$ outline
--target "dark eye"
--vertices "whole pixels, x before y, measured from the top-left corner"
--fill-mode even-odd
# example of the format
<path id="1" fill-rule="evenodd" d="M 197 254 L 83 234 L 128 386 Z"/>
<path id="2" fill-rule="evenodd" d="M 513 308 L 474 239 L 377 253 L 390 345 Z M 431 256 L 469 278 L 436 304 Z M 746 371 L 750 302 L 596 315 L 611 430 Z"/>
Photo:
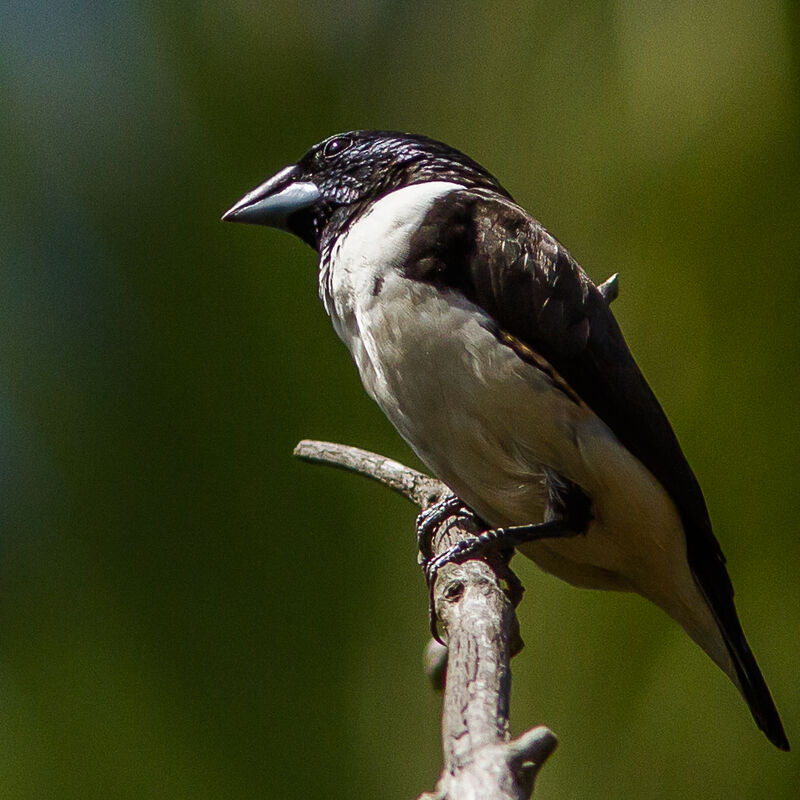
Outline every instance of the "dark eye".
<path id="1" fill-rule="evenodd" d="M 347 149 L 353 144 L 353 140 L 348 136 L 338 136 L 327 142 L 324 147 L 322 153 L 324 158 L 330 158 L 342 152 Z"/>

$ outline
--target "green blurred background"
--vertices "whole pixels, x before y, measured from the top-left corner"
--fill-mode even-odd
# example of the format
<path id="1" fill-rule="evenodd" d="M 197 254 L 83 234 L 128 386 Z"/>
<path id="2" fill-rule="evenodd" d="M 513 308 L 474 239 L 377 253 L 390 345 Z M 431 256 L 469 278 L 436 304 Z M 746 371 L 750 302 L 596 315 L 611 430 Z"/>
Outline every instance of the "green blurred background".
<path id="1" fill-rule="evenodd" d="M 365 394 L 316 297 L 315 257 L 299 240 L 270 230 L 219 224 L 219 215 L 248 189 L 331 133 L 360 126 L 412 130 L 443 139 L 479 159 L 562 240 L 597 281 L 619 270 L 622 293 L 614 308 L 699 477 L 734 578 L 742 620 L 782 712 L 795 753 L 779 754 L 759 733 L 733 687 L 675 625 L 637 598 L 575 590 L 518 561 L 528 592 L 520 613 L 527 647 L 514 663 L 513 730 L 547 722 L 562 745 L 539 779 L 541 798 L 797 798 L 800 782 L 799 598 L 800 346 L 800 35 L 794 2 L 513 2 L 442 4 L 388 0 L 282 3 L 210 0 L 171 3 L 4 0 L 0 5 L 0 483 L 0 798 L 410 798 L 434 784 L 440 766 L 438 702 L 420 669 L 426 629 L 426 593 L 415 559 L 412 506 L 357 477 L 300 464 L 290 457 L 295 441 L 308 436 L 357 444 L 414 463 L 409 452 Z"/>

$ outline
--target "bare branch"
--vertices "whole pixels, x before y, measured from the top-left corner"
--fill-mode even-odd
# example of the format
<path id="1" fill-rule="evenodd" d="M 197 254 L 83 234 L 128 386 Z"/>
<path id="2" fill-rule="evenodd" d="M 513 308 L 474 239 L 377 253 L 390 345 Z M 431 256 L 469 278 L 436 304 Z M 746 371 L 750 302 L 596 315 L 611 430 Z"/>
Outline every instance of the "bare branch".
<path id="1" fill-rule="evenodd" d="M 351 446 L 328 442 L 312 440 L 302 440 L 295 448 L 294 455 L 308 462 L 323 464 L 351 471 L 377 481 L 410 500 L 422 508 L 426 508 L 440 499 L 450 491 L 439 481 L 388 458 L 375 453 Z"/>
<path id="2" fill-rule="evenodd" d="M 556 737 L 545 727 L 537 727 L 511 742 L 509 732 L 510 658 L 522 648 L 515 608 L 522 596 L 522 587 L 508 564 L 508 555 L 495 550 L 460 563 L 449 563 L 439 570 L 432 593 L 438 620 L 447 642 L 447 659 L 440 644 L 429 644 L 426 654 L 426 670 L 436 686 L 444 678 L 442 738 L 445 765 L 434 793 L 422 794 L 418 800 L 528 800 L 538 771 L 557 745 Z M 344 445 L 306 440 L 298 444 L 294 454 L 308 461 L 338 467 L 367 476 L 393 489 L 425 509 L 450 493 L 442 483 L 383 456 Z M 434 555 L 442 553 L 458 541 L 479 535 L 478 520 L 459 516 L 455 511 L 437 530 L 431 543 Z"/>

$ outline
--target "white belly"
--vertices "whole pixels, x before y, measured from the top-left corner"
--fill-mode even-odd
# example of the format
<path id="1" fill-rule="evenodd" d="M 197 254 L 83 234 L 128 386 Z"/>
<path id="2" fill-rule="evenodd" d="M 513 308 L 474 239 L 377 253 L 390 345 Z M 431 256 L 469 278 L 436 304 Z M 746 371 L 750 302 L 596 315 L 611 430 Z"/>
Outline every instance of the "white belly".
<path id="1" fill-rule="evenodd" d="M 459 294 L 404 278 L 399 268 L 408 252 L 408 239 L 435 197 L 458 187 L 442 182 L 402 188 L 376 203 L 373 213 L 354 224 L 334 255 L 329 295 L 323 297 L 336 329 L 354 357 L 366 389 L 423 462 L 461 498 L 492 526 L 521 525 L 542 521 L 545 496 L 540 467 L 548 466 L 580 486 L 592 499 L 594 518 L 585 536 L 536 542 L 519 548 L 548 571 L 578 586 L 637 591 L 666 610 L 729 672 L 730 663 L 713 619 L 687 565 L 683 528 L 674 504 L 652 474 L 621 445 L 613 433 L 590 409 L 571 400 L 546 374 L 497 341 L 487 316 Z"/>

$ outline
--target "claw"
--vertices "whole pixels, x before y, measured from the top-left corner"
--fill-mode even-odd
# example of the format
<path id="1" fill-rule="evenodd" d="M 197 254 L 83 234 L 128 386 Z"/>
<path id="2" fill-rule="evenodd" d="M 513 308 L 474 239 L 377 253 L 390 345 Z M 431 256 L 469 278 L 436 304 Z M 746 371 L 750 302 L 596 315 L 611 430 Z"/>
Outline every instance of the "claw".
<path id="1" fill-rule="evenodd" d="M 436 617 L 434 605 L 434 587 L 438 571 L 448 563 L 457 563 L 484 552 L 492 546 L 510 550 L 522 543 L 552 538 L 572 537 L 580 534 L 584 526 L 574 526 L 566 519 L 553 519 L 540 523 L 485 530 L 477 537 L 459 541 L 443 553 L 424 561 L 423 565 L 430 592 L 430 601 L 429 605 L 431 632 L 434 638 L 441 642 L 436 627 Z"/>
<path id="2" fill-rule="evenodd" d="M 423 562 L 427 563 L 431 556 L 431 541 L 436 529 L 449 517 L 456 516 L 463 518 L 470 518 L 474 515 L 456 495 L 451 495 L 427 508 L 418 515 L 416 522 L 416 528 L 418 548 L 423 558 Z"/>
<path id="3" fill-rule="evenodd" d="M 422 564 L 429 590 L 429 623 L 432 636 L 439 644 L 444 644 L 438 633 L 434 599 L 434 588 L 436 572 L 441 565 L 439 561 L 441 557 L 434 559 L 431 548 L 433 536 L 439 526 L 449 518 L 454 516 L 463 519 L 473 519 L 477 516 L 455 495 L 451 494 L 442 500 L 427 508 L 418 515 L 416 522 L 416 528 L 418 549 L 422 557 Z M 437 565 L 431 570 L 431 564 Z"/>

